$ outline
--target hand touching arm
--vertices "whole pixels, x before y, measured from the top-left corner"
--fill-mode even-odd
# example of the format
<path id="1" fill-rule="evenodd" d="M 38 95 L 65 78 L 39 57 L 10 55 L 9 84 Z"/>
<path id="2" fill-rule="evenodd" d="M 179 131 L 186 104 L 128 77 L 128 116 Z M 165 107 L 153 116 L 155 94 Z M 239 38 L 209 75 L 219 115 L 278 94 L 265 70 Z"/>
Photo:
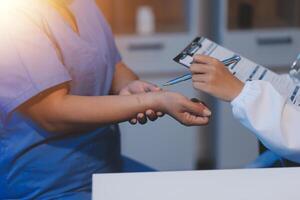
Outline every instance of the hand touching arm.
<path id="1" fill-rule="evenodd" d="M 201 104 L 192 102 L 181 95 L 168 92 L 160 92 L 123 96 L 100 96 L 90 97 L 70 95 L 68 91 L 68 85 L 64 84 L 51 89 L 35 97 L 23 105 L 18 109 L 21 113 L 30 118 L 43 128 L 50 132 L 57 133 L 73 133 L 86 131 L 100 127 L 107 124 L 122 122 L 135 117 L 138 113 L 142 113 L 146 110 L 150 109 L 157 110 L 167 113 L 180 122 L 185 125 L 202 125 L 208 123 L 210 114 L 208 110 Z"/>

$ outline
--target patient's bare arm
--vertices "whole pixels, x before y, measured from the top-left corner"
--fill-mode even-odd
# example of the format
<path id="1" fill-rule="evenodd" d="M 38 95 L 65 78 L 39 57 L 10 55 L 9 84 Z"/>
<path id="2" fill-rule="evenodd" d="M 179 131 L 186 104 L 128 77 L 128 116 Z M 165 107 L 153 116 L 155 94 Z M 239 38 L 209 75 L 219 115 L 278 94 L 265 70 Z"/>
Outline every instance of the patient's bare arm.
<path id="1" fill-rule="evenodd" d="M 168 114 L 181 123 L 188 126 L 197 125 L 202 125 L 207 124 L 209 120 L 210 112 L 203 104 L 193 102 L 179 94 L 168 92 L 154 92 L 136 95 L 118 96 L 100 96 L 90 97 L 70 95 L 69 92 L 69 86 L 67 83 L 48 90 L 30 100 L 17 109 L 24 115 L 30 118 L 47 131 L 58 134 L 61 133 L 74 133 L 87 131 L 109 124 L 123 122 L 135 117 L 138 114 L 150 109 L 163 112 Z"/>

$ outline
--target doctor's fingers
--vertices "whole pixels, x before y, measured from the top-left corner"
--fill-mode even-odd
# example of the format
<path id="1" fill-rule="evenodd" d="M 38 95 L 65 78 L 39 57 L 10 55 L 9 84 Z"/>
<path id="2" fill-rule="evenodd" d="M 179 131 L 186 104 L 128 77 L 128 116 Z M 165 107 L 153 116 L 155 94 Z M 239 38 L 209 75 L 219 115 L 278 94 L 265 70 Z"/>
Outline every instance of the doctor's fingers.
<path id="1" fill-rule="evenodd" d="M 194 74 L 192 77 L 193 84 L 195 82 L 200 82 L 205 83 L 209 81 L 209 79 L 210 75 L 208 74 Z"/>
<path id="2" fill-rule="evenodd" d="M 209 56 L 197 54 L 197 56 L 196 54 L 193 58 L 194 63 L 205 64 L 209 64 L 214 65 L 218 63 L 219 63 L 221 62 L 217 59 Z"/>
<path id="3" fill-rule="evenodd" d="M 210 94 L 212 93 L 214 89 L 213 85 L 210 84 L 206 82 L 193 82 L 193 87 L 197 90 Z"/>
<path id="4" fill-rule="evenodd" d="M 190 66 L 190 71 L 193 73 L 191 74 L 196 74 L 209 73 L 211 70 L 212 66 L 207 64 L 201 64 L 195 63 Z"/>

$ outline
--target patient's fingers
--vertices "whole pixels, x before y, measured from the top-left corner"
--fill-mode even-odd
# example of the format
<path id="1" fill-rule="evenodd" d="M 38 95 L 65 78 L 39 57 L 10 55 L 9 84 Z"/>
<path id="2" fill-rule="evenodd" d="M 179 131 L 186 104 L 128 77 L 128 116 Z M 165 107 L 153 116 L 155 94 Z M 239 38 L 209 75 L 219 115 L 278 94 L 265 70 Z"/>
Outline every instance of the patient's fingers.
<path id="1" fill-rule="evenodd" d="M 192 98 L 191 101 L 195 103 L 200 103 L 210 110 L 210 109 L 207 104 L 203 101 L 200 100 L 196 98 Z"/>
<path id="2" fill-rule="evenodd" d="M 203 117 L 194 115 L 187 112 L 183 114 L 185 119 L 184 120 L 185 124 L 190 126 L 201 125 L 207 125 L 209 122 L 209 117 Z"/>
<path id="3" fill-rule="evenodd" d="M 130 124 L 135 125 L 136 125 L 138 121 L 137 120 L 135 117 L 133 120 L 132 118 L 129 122 Z"/>
<path id="4" fill-rule="evenodd" d="M 155 114 L 159 117 L 163 117 L 165 114 L 161 112 L 158 112 Z"/>
<path id="5" fill-rule="evenodd" d="M 191 98 L 191 101 L 195 103 L 202 103 L 199 99 L 195 98 Z"/>
<path id="6" fill-rule="evenodd" d="M 211 112 L 207 107 L 200 103 L 195 103 L 191 101 L 187 101 L 185 105 L 186 112 L 188 112 L 196 116 L 206 117 L 210 117 L 212 113 Z"/>
<path id="7" fill-rule="evenodd" d="M 146 115 L 150 121 L 155 121 L 158 117 L 154 111 L 152 110 L 147 110 L 146 113 Z"/>
<path id="8" fill-rule="evenodd" d="M 163 90 L 161 88 L 155 85 L 150 84 L 148 85 L 144 88 L 144 91 L 148 93 L 149 92 L 157 92 Z"/>
<path id="9" fill-rule="evenodd" d="M 140 124 L 143 125 L 147 123 L 147 118 L 145 114 L 144 113 L 140 113 L 137 115 L 137 119 Z"/>
<path id="10" fill-rule="evenodd" d="M 147 118 L 151 121 L 155 121 L 159 118 L 157 117 L 163 117 L 165 114 L 161 112 L 156 112 L 152 110 L 151 111 L 150 109 L 146 111 L 145 114 L 141 113 L 140 112 L 137 116 L 137 118 L 132 118 L 134 119 L 129 120 L 129 122 L 131 125 L 135 125 L 139 122 L 140 124 L 144 124 L 147 123 Z"/>

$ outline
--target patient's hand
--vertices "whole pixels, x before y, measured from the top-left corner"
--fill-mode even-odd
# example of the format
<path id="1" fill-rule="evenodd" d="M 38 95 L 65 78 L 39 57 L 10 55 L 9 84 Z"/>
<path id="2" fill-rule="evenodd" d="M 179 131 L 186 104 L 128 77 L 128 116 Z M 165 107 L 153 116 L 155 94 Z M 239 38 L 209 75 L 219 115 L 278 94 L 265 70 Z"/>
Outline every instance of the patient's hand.
<path id="1" fill-rule="evenodd" d="M 143 81 L 138 80 L 132 82 L 126 86 L 120 91 L 120 95 L 129 95 L 146 93 L 151 92 L 157 92 L 161 91 L 161 88 L 158 87 L 153 84 Z M 147 123 L 147 120 L 154 121 L 158 119 L 158 117 L 162 117 L 164 114 L 161 112 L 157 112 L 153 110 L 149 109 L 150 110 L 146 110 L 145 113 L 139 113 L 136 117 L 136 118 L 131 119 L 130 122 L 131 124 L 135 124 L 138 122 L 141 124 L 143 124 Z"/>
<path id="2" fill-rule="evenodd" d="M 156 107 L 160 110 L 168 114 L 178 121 L 184 125 L 189 126 L 205 125 L 209 123 L 211 112 L 203 103 L 190 100 L 184 96 L 180 94 L 171 92 L 162 92 L 158 93 L 153 93 L 154 96 L 159 94 Z"/>

